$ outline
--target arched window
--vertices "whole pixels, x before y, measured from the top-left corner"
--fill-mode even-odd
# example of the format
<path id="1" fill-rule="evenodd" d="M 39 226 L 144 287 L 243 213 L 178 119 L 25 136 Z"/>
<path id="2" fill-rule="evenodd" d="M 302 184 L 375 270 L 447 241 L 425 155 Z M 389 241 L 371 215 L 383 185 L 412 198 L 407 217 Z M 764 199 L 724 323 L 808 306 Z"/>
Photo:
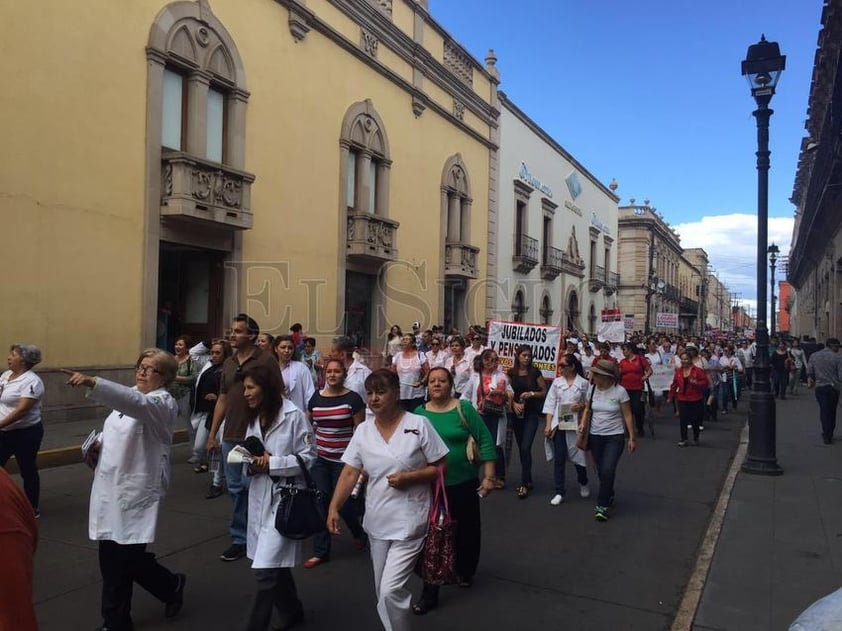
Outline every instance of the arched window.
<path id="1" fill-rule="evenodd" d="M 456 154 L 447 161 L 443 172 L 442 183 L 442 195 L 446 210 L 445 225 L 445 239 L 447 243 L 470 243 L 470 218 L 472 202 L 470 180 L 460 154 Z"/>
<path id="2" fill-rule="evenodd" d="M 160 12 L 151 27 L 146 57 L 150 61 L 149 106 L 160 114 L 150 119 L 160 121 L 160 144 L 163 149 L 187 152 L 194 157 L 242 169 L 244 165 L 245 115 L 248 96 L 243 65 L 233 39 L 209 8 L 206 2 L 173 2 Z"/>
<path id="3" fill-rule="evenodd" d="M 370 99 L 351 105 L 343 120 L 340 140 L 345 206 L 352 212 L 361 212 L 384 217 L 389 217 L 389 177 L 391 164 L 388 140 L 382 120 L 376 111 Z"/>
<path id="4" fill-rule="evenodd" d="M 550 325 L 553 312 L 549 295 L 545 294 L 542 299 L 541 307 L 540 311 L 541 323 L 546 325 Z"/>
<path id="5" fill-rule="evenodd" d="M 523 291 L 518 289 L 515 294 L 512 308 L 513 314 L 511 319 L 515 322 L 523 322 L 527 311 L 524 298 Z"/>
<path id="6" fill-rule="evenodd" d="M 568 297 L 566 313 L 566 327 L 570 330 L 574 330 L 578 329 L 579 315 L 580 315 L 579 308 L 579 301 L 577 291 L 571 291 Z"/>
<path id="7" fill-rule="evenodd" d="M 589 320 L 589 335 L 594 335 L 596 331 L 596 322 L 597 318 L 595 310 L 595 306 L 592 302 L 589 309 L 588 322 Z"/>

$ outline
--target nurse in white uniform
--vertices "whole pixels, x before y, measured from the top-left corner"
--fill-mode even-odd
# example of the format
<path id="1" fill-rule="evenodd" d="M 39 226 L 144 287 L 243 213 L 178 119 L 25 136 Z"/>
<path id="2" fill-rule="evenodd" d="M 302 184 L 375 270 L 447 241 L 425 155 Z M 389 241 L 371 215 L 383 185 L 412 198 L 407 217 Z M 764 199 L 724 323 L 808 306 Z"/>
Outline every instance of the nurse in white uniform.
<path id="1" fill-rule="evenodd" d="M 431 482 L 437 477 L 437 467 L 443 466 L 448 449 L 426 417 L 403 411 L 400 402 L 400 383 L 397 375 L 384 369 L 373 372 L 365 381 L 368 403 L 375 416 L 374 420 L 360 424 L 342 458 L 345 466 L 341 474 L 329 508 L 327 526 L 332 533 L 339 534 L 339 509 L 349 496 L 363 468 L 369 476 L 363 526 L 369 537 L 374 575 L 378 615 L 386 631 L 409 631 L 411 619 L 410 605 L 411 595 L 406 586 L 425 538 L 431 501 Z"/>

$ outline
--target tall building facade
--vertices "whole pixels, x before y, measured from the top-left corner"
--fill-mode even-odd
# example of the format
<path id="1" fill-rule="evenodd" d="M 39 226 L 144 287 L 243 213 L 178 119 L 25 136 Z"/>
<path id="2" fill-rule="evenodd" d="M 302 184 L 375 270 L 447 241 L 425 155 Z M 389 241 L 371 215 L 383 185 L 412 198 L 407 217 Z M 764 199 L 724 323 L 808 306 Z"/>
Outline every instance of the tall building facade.
<path id="1" fill-rule="evenodd" d="M 246 310 L 270 333 L 284 333 L 297 321 L 324 346 L 334 334 L 351 333 L 361 345 L 380 350 L 391 323 L 464 326 L 485 318 L 488 227 L 498 148 L 497 76 L 493 55 L 484 63 L 473 58 L 430 16 L 426 0 L 226 0 L 115 2 L 95 0 L 86 4 L 84 20 L 75 4 L 52 3 L 48 14 L 27 2 L 6 6 L 0 32 L 10 51 L 0 63 L 13 88 L 0 95 L 0 112 L 9 122 L 0 171 L 0 210 L 17 235 L 6 243 L 7 258 L 18 266 L 17 280 L 0 285 L 4 308 L 0 322 L 8 339 L 33 341 L 44 349 L 48 414 L 70 416 L 85 403 L 66 392 L 58 367 L 75 366 L 127 381 L 139 348 L 155 345 L 170 347 L 177 332 L 203 339 L 224 333 L 233 314 Z"/>
<path id="2" fill-rule="evenodd" d="M 822 340 L 828 337 L 842 337 L 842 0 L 825 0 L 821 20 L 822 28 L 819 34 L 805 124 L 807 136 L 803 138 L 791 201 L 796 207 L 787 278 L 795 294 L 789 314 L 790 334 L 812 336 Z"/>
<path id="3" fill-rule="evenodd" d="M 601 182 L 501 92 L 498 210 L 489 223 L 489 318 L 562 325 L 569 329 L 592 334 L 596 331 L 601 310 L 615 304 L 618 281 L 617 254 L 617 196 Z"/>

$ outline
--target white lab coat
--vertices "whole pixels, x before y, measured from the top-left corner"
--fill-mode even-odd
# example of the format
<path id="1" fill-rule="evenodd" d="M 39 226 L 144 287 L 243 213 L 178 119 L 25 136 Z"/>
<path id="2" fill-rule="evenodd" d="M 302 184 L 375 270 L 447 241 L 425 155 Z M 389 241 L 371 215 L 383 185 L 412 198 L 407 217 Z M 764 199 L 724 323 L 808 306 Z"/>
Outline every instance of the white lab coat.
<path id="1" fill-rule="evenodd" d="M 482 377 L 481 373 L 473 373 L 468 383 L 467 392 L 462 392 L 463 396 L 473 405 L 475 409 L 479 410 L 478 399 L 478 391 Z M 496 446 L 500 447 L 505 444 L 507 423 L 508 422 L 507 415 L 504 407 L 504 412 L 498 419 L 496 442 Z M 492 390 L 498 387 L 501 380 L 505 382 L 505 390 L 511 395 L 513 395 L 513 390 L 507 376 L 503 372 L 498 369 L 491 377 L 490 389 Z"/>
<path id="2" fill-rule="evenodd" d="M 285 399 L 291 400 L 301 411 L 307 411 L 309 401 L 315 392 L 315 389 L 310 371 L 307 365 L 297 360 L 292 360 L 285 368 L 281 370 L 285 388 Z"/>
<path id="3" fill-rule="evenodd" d="M 252 567 L 258 569 L 293 567 L 301 562 L 304 542 L 283 538 L 275 528 L 275 514 L 281 498 L 274 489 L 275 483 L 270 476 L 280 477 L 283 484 L 287 477 L 294 477 L 296 486 L 304 488 L 306 484 L 294 454 L 298 453 L 309 469 L 316 460 L 317 454 L 312 428 L 304 413 L 288 399 L 284 398 L 281 412 L 263 437 L 258 420 L 253 421 L 247 429 L 246 436 L 256 436 L 261 440 L 270 456 L 269 474 L 258 474 L 251 478 L 248 499 L 247 556 L 253 560 Z"/>
<path id="4" fill-rule="evenodd" d="M 103 428 L 101 449 L 91 490 L 89 521 L 89 537 L 93 540 L 111 540 L 124 545 L 154 542 L 160 501 L 166 493 L 170 477 L 170 449 L 179 407 L 174 399 L 164 387 L 143 395 L 135 386 L 131 388 L 97 377 L 95 387 L 89 390 L 86 396 L 115 410 L 106 418 Z"/>
<path id="5" fill-rule="evenodd" d="M 543 414 L 552 414 L 551 429 L 558 427 L 558 404 L 586 403 L 590 385 L 587 380 L 577 375 L 572 385 L 568 384 L 565 377 L 556 377 L 548 389 L 543 409 Z M 586 460 L 584 451 L 576 447 L 577 431 L 564 430 L 569 460 L 577 465 L 586 466 Z M 548 461 L 554 457 L 551 442 L 545 438 L 545 451 Z"/>

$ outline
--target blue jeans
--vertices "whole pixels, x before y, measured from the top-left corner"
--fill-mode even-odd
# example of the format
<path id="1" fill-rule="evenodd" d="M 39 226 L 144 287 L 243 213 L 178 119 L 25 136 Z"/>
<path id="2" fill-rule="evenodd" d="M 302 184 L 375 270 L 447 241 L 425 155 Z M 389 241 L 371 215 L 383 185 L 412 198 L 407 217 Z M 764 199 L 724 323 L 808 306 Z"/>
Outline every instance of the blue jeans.
<path id="1" fill-rule="evenodd" d="M 617 466 L 625 448 L 625 434 L 602 435 L 589 434 L 589 445 L 594 458 L 600 483 L 597 501 L 598 506 L 609 506 L 613 503 L 614 495 L 614 485 Z"/>
<path id="2" fill-rule="evenodd" d="M 231 441 L 222 441 L 222 458 L 229 495 L 232 501 L 233 513 L 229 530 L 234 544 L 246 545 L 248 516 L 248 494 L 249 480 L 245 473 L 243 464 L 227 464 L 228 454 L 238 443 Z"/>
<path id="3" fill-rule="evenodd" d="M 343 462 L 334 462 L 318 456 L 310 471 L 311 476 L 318 489 L 324 493 L 325 499 L 325 513 L 334 492 L 340 474 L 344 467 Z M 344 503 L 339 512 L 354 538 L 363 540 L 366 536 L 360 523 L 358 506 L 355 501 L 350 499 Z M 314 535 L 314 556 L 326 561 L 330 558 L 331 544 L 331 534 L 326 530 Z"/>
<path id="4" fill-rule="evenodd" d="M 538 414 L 526 414 L 523 418 L 519 418 L 515 415 L 509 415 L 509 421 L 512 425 L 513 431 L 518 447 L 521 466 L 521 485 L 533 485 L 532 472 L 532 448 L 540 419 Z M 494 435 L 496 439 L 496 431 Z"/>
<path id="5" fill-rule="evenodd" d="M 563 496 L 565 495 L 566 480 L 565 472 L 566 462 L 569 458 L 569 454 L 566 437 L 566 432 L 560 430 L 555 432 L 552 439 L 553 459 L 554 492 Z M 587 468 L 581 465 L 575 464 L 578 482 L 582 486 L 588 486 Z"/>

